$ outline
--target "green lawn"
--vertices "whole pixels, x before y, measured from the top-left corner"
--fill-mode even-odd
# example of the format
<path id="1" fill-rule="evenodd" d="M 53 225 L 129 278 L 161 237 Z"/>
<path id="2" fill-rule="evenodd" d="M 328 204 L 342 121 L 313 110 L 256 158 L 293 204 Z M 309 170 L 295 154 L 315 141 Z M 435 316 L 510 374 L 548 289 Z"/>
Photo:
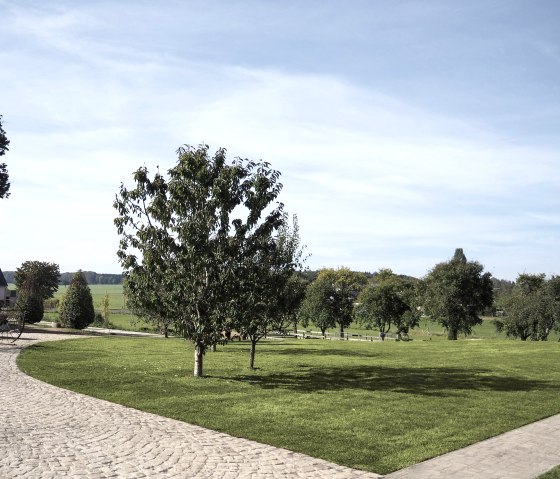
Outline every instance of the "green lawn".
<path id="1" fill-rule="evenodd" d="M 538 477 L 537 479 L 560 479 L 560 466 L 558 466 L 543 474 L 543 475 Z"/>
<path id="2" fill-rule="evenodd" d="M 342 464 L 383 474 L 560 412 L 560 363 L 557 359 L 560 352 L 560 342 L 543 343 L 499 340 L 463 341 L 362 342 L 311 340 L 271 340 L 258 345 L 255 371 L 248 370 L 249 344 L 235 342 L 206 355 L 204 380 L 192 377 L 193 350 L 190 344 L 178 339 L 141 339 L 106 337 L 39 344 L 23 351 L 18 360 L 20 367 L 31 375 L 63 387 L 166 416 L 322 458 Z"/>
<path id="3" fill-rule="evenodd" d="M 559 466 L 555 468 L 554 468 L 546 473 L 538 477 L 538 479 L 560 479 L 560 466 Z"/>

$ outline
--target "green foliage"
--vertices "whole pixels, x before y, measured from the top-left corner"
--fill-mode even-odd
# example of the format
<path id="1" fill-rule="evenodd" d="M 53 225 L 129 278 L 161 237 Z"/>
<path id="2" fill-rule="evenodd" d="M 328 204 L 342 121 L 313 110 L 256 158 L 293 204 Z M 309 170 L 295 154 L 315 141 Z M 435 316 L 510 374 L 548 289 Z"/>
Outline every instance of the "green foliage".
<path id="1" fill-rule="evenodd" d="M 344 329 L 350 325 L 352 321 L 353 300 L 367 281 L 367 277 L 362 273 L 353 272 L 343 267 L 338 269 L 322 269 L 315 280 L 307 287 L 306 294 L 300 312 L 300 317 L 304 325 L 312 323 L 319 328 L 324 336 L 326 329 L 339 325 L 339 334 L 342 338 Z"/>
<path id="2" fill-rule="evenodd" d="M 91 271 L 82 271 L 89 286 L 94 285 L 100 284 L 113 285 L 122 284 L 123 278 L 123 274 L 102 274 Z M 74 273 L 69 272 L 65 272 L 60 274 L 60 283 L 64 285 L 69 284 Z"/>
<path id="3" fill-rule="evenodd" d="M 44 301 L 52 297 L 58 286 L 59 269 L 58 264 L 38 261 L 25 261 L 15 272 L 14 279 L 18 292 L 16 303 L 16 309 L 20 311 L 27 323 L 34 323 L 38 322 L 43 318 L 44 310 Z"/>
<path id="4" fill-rule="evenodd" d="M 557 466 L 544 474 L 538 477 L 537 479 L 560 479 L 560 466 Z"/>
<path id="5" fill-rule="evenodd" d="M 208 146 L 202 145 L 196 149 L 189 146 L 178 149 L 178 163 L 168 171 L 168 180 L 158 172 L 150 179 L 147 167 L 139 168 L 134 175 L 135 187 L 129 191 L 122 185 L 114 205 L 119 215 L 114 221 L 121 239 L 118 255 L 126 277 L 125 289 L 132 308 L 149 320 L 171 321 L 183 337 L 195 343 L 195 375 L 201 376 L 203 356 L 207 348 L 220 342 L 239 286 L 246 281 L 244 259 L 250 255 L 256 257 L 267 247 L 269 238 L 283 223 L 283 205 L 279 203 L 271 209 L 270 204 L 275 201 L 283 186 L 278 181 L 280 173 L 271 169 L 268 163 L 237 159 L 227 165 L 225 148 L 218 150 L 212 158 L 208 153 Z"/>
<path id="6" fill-rule="evenodd" d="M 27 282 L 19 288 L 15 308 L 17 312 L 21 315 L 26 323 L 37 323 L 43 319 L 44 310 L 43 301 L 40 296 L 33 287 L 33 283 Z"/>
<path id="7" fill-rule="evenodd" d="M 369 329 L 377 329 L 381 332 L 389 332 L 392 325 L 396 327 L 396 333 L 408 333 L 409 329 L 418 325 L 420 314 L 416 306 L 416 289 L 415 284 L 412 280 L 399 277 L 390 270 L 385 269 L 379 271 L 374 280 L 370 281 L 358 296 L 357 303 L 354 309 L 354 314 L 359 323 Z"/>
<path id="8" fill-rule="evenodd" d="M 290 276 L 286 284 L 282 300 L 284 304 L 284 315 L 286 322 L 285 327 L 287 330 L 289 324 L 293 325 L 294 335 L 297 335 L 297 328 L 302 304 L 304 300 L 308 283 L 307 281 L 301 272 L 296 272 Z"/>
<path id="9" fill-rule="evenodd" d="M 251 341 L 250 368 L 254 368 L 255 351 L 257 342 L 272 331 L 283 331 L 294 321 L 302 296 L 302 290 L 297 288 L 301 283 L 294 279 L 297 272 L 302 270 L 304 258 L 299 233 L 299 228 L 296 215 L 293 219 L 292 226 L 288 226 L 288 218 L 286 214 L 276 236 L 263 237 L 257 249 L 251 244 L 240 245 L 240 273 L 236 288 L 236 293 L 232 299 L 230 310 L 231 328 L 236 330 Z"/>
<path id="10" fill-rule="evenodd" d="M 101 313 L 103 320 L 105 324 L 109 324 L 109 319 L 110 311 L 109 307 L 110 301 L 108 292 L 106 292 L 103 298 L 101 303 L 102 309 Z"/>
<path id="11" fill-rule="evenodd" d="M 490 273 L 483 273 L 483 267 L 480 263 L 473 261 L 467 261 L 462 249 L 457 249 L 454 256 L 450 261 L 437 264 L 425 278 L 423 303 L 425 313 L 444 326 L 448 331 L 448 339 L 456 340 L 458 333 L 470 334 L 473 326 L 481 323 L 480 315 L 486 308 L 491 306 L 493 301 L 493 287 Z"/>
<path id="12" fill-rule="evenodd" d="M 192 368 L 183 352 L 193 352 L 193 346 L 180 339 L 146 339 L 106 337 L 89 339 L 40 343 L 22 351 L 17 363 L 24 371 L 59 386 L 146 411 L 342 464 L 384 474 L 493 436 L 560 412 L 558 393 L 560 386 L 560 342 L 541 343 L 499 340 L 471 341 L 412 341 L 405 346 L 397 341 L 373 342 L 303 340 L 263 341 L 258 345 L 263 353 L 258 371 L 246 369 L 246 343 L 231 343 L 206 358 L 207 380 L 201 381 L 186 373 Z"/>
<path id="13" fill-rule="evenodd" d="M 560 329 L 560 277 L 556 276 L 547 281 L 544 274 L 520 274 L 512 291 L 500 298 L 500 307 L 505 311 L 505 316 L 498 318 L 495 323 L 498 331 L 504 331 L 508 337 L 519 338 L 524 341 L 528 339 L 546 341 L 553 328 Z"/>
<path id="14" fill-rule="evenodd" d="M 51 298 L 58 288 L 58 282 L 60 274 L 58 265 L 54 263 L 35 261 L 26 261 L 15 271 L 14 278 L 17 289 L 21 289 L 25 284 L 27 288 L 31 288 L 41 301 Z"/>
<path id="15" fill-rule="evenodd" d="M 60 306 L 59 316 L 62 326 L 77 329 L 82 329 L 90 325 L 94 321 L 95 315 L 91 293 L 84 276 L 80 270 L 74 275 Z"/>

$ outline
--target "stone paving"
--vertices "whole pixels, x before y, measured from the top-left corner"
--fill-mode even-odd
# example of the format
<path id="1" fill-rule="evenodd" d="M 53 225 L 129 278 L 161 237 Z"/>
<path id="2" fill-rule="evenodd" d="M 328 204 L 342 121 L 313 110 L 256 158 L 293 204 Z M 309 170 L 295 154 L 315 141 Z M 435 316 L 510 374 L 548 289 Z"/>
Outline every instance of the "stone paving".
<path id="1" fill-rule="evenodd" d="M 21 373 L 16 366 L 16 356 L 23 347 L 38 341 L 72 338 L 68 335 L 29 332 L 24 334 L 15 345 L 0 345 L 0 478 L 51 478 L 72 477 L 95 478 L 219 478 L 228 479 L 261 478 L 283 478 L 374 479 L 382 476 L 344 467 L 304 455 L 243 439 L 125 407 L 58 388 L 34 379 Z"/>
<path id="2" fill-rule="evenodd" d="M 475 478 L 484 479 L 532 479 L 560 464 L 560 415 L 556 415 L 472 445 L 409 467 L 385 476 L 386 479 L 471 479 Z"/>
<path id="3" fill-rule="evenodd" d="M 39 341 L 71 338 L 77 336 L 33 332 L 25 333 L 16 345 L 0 345 L 0 478 L 49 478 L 72 477 L 97 478 L 113 477 L 126 478 L 218 478 L 229 479 L 262 478 L 325 478 L 329 479 L 380 478 L 379 475 L 351 469 L 307 456 L 154 415 L 61 389 L 26 376 L 18 370 L 15 360 L 21 348 Z M 521 428 L 387 475 L 386 479 L 463 479 L 532 479 L 560 463 L 560 414 Z"/>

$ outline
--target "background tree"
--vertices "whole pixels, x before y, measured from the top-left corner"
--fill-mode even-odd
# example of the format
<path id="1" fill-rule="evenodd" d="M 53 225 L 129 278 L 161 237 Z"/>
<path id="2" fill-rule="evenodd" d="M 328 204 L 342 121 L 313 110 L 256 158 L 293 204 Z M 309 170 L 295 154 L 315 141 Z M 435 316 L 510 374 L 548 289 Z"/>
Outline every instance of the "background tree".
<path id="1" fill-rule="evenodd" d="M 300 241 L 297 216 L 294 216 L 292 226 L 288 226 L 288 218 L 285 216 L 276 236 L 268 239 L 263 238 L 263 243 L 256 248 L 250 244 L 247 252 L 243 246 L 239 248 L 241 256 L 240 262 L 243 269 L 239 276 L 241 280 L 237 285 L 237 292 L 231 305 L 232 328 L 251 341 L 250 360 L 250 368 L 253 370 L 257 343 L 271 331 L 285 331 L 293 319 L 297 305 L 297 291 L 294 295 L 294 285 L 291 280 L 303 266 L 303 248 Z"/>
<path id="2" fill-rule="evenodd" d="M 101 312 L 103 319 L 105 327 L 109 327 L 109 318 L 110 314 L 109 303 L 109 295 L 107 291 L 106 290 L 105 294 L 102 299 L 101 304 Z"/>
<path id="3" fill-rule="evenodd" d="M 195 348 L 194 376 L 202 376 L 204 355 L 208 347 L 221 342 L 237 286 L 244 281 L 239 251 L 251 251 L 257 254 L 266 241 L 282 224 L 283 216 L 281 202 L 271 207 L 283 187 L 278 181 L 280 173 L 271 169 L 268 163 L 237 159 L 227 165 L 225 148 L 218 150 L 212 158 L 208 153 L 208 146 L 202 145 L 195 149 L 189 146 L 178 149 L 178 163 L 169 170 L 167 180 L 158 171 L 151 180 L 145 166 L 134 173 L 135 189 L 129 190 L 122 185 L 114 205 L 120 215 L 114 220 L 121 238 L 118 255 L 126 276 L 127 296 L 135 305 L 154 317 L 173 318 L 175 329 L 186 339 L 193 341 Z"/>
<path id="4" fill-rule="evenodd" d="M 7 169 L 7 165 L 4 163 L 0 163 L 0 199 L 4 198 L 8 198 L 10 194 L 9 191 L 10 185 L 9 181 L 9 177 Z M 7 137 L 5 132 L 2 126 L 2 115 L 0 115 L 0 157 L 4 155 L 9 149 L 8 147 L 10 142 Z"/>
<path id="5" fill-rule="evenodd" d="M 377 329 L 382 333 L 387 333 L 394 324 L 397 334 L 408 333 L 409 329 L 418 325 L 420 315 L 416 307 L 416 292 L 415 284 L 411 279 L 407 279 L 397 276 L 389 269 L 382 269 L 366 286 L 359 294 L 354 310 L 354 314 L 359 323 L 367 329 Z"/>
<path id="6" fill-rule="evenodd" d="M 535 340 L 547 340 L 548 336 L 557 323 L 560 313 L 560 278 L 556 276 L 547 281 L 544 274 L 520 274 L 517 279 L 513 290 L 500 298 L 500 306 L 506 315 L 495 320 L 496 327 L 499 332 L 504 331 L 508 337 L 519 338 L 524 341 L 528 339 Z"/>
<path id="7" fill-rule="evenodd" d="M 298 323 L 300 316 L 300 312 L 306 293 L 306 289 L 309 284 L 301 272 L 295 272 L 289 279 L 286 285 L 283 296 L 285 315 L 286 321 L 293 326 L 294 337 L 297 338 L 297 333 Z"/>
<path id="8" fill-rule="evenodd" d="M 137 316 L 141 318 L 146 322 L 153 324 L 157 330 L 168 339 L 170 330 L 175 320 L 165 302 L 165 297 L 172 285 L 168 283 L 169 278 L 173 276 L 166 275 L 166 271 L 161 272 L 158 268 L 161 267 L 162 261 L 158 261 L 151 269 L 146 268 L 143 275 L 137 274 L 131 275 L 125 279 L 123 288 L 127 299 L 127 307 Z"/>
<path id="9" fill-rule="evenodd" d="M 77 271 L 74 275 L 68 287 L 65 295 L 61 303 L 59 311 L 59 318 L 62 326 L 78 329 L 82 329 L 90 325 L 95 320 L 95 314 L 91 292 L 84 275 L 81 271 Z"/>
<path id="10" fill-rule="evenodd" d="M 43 302 L 52 297 L 58 288 L 59 272 L 59 266 L 54 263 L 35 261 L 26 261 L 14 272 L 14 279 L 18 292 L 18 308 L 25 312 L 24 316 L 27 323 L 34 323 L 39 321 L 43 318 L 44 310 Z"/>
<path id="11" fill-rule="evenodd" d="M 317 279 L 331 284 L 333 291 L 331 294 L 332 299 L 333 312 L 335 315 L 335 322 L 338 326 L 340 338 L 344 338 L 344 329 L 350 326 L 353 319 L 352 311 L 354 302 L 357 298 L 360 292 L 367 283 L 368 279 L 365 273 L 353 271 L 346 267 L 340 267 L 336 269 L 322 269 L 319 273 Z"/>
<path id="12" fill-rule="evenodd" d="M 301 308 L 300 315 L 304 327 L 311 322 L 320 329 L 324 337 L 327 328 L 333 328 L 338 324 L 340 337 L 344 336 L 344 328 L 349 326 L 353 320 L 352 313 L 354 299 L 359 293 L 360 288 L 367 282 L 367 277 L 362 273 L 357 273 L 343 267 L 338 269 L 322 269 L 315 280 L 307 287 L 306 294 Z"/>
<path id="13" fill-rule="evenodd" d="M 14 276 L 14 281 L 18 289 L 27 281 L 33 282 L 38 293 L 43 300 L 51 298 L 57 290 L 60 273 L 58 264 L 39 261 L 25 261 L 20 267 L 16 269 Z"/>
<path id="14" fill-rule="evenodd" d="M 425 313 L 445 327 L 448 332 L 448 339 L 456 340 L 458 333 L 470 334 L 474 325 L 481 324 L 482 320 L 479 316 L 484 309 L 492 305 L 493 297 L 493 288 L 490 273 L 483 273 L 483 267 L 480 263 L 473 261 L 467 261 L 462 249 L 457 249 L 454 256 L 450 261 L 437 264 L 425 278 L 423 304 Z"/>
<path id="15" fill-rule="evenodd" d="M 15 309 L 22 317 L 26 323 L 36 323 L 42 320 L 44 313 L 43 299 L 38 291 L 37 285 L 32 275 L 18 287 Z"/>

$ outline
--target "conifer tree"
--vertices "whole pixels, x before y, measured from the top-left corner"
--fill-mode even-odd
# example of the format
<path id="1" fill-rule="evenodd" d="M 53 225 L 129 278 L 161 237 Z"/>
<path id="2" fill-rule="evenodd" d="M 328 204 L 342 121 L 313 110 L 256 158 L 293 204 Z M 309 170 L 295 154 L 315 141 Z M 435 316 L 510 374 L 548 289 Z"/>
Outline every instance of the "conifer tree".
<path id="1" fill-rule="evenodd" d="M 60 319 L 62 326 L 71 328 L 82 329 L 91 324 L 94 320 L 95 314 L 91 292 L 84 275 L 81 270 L 74 274 L 60 308 Z"/>

